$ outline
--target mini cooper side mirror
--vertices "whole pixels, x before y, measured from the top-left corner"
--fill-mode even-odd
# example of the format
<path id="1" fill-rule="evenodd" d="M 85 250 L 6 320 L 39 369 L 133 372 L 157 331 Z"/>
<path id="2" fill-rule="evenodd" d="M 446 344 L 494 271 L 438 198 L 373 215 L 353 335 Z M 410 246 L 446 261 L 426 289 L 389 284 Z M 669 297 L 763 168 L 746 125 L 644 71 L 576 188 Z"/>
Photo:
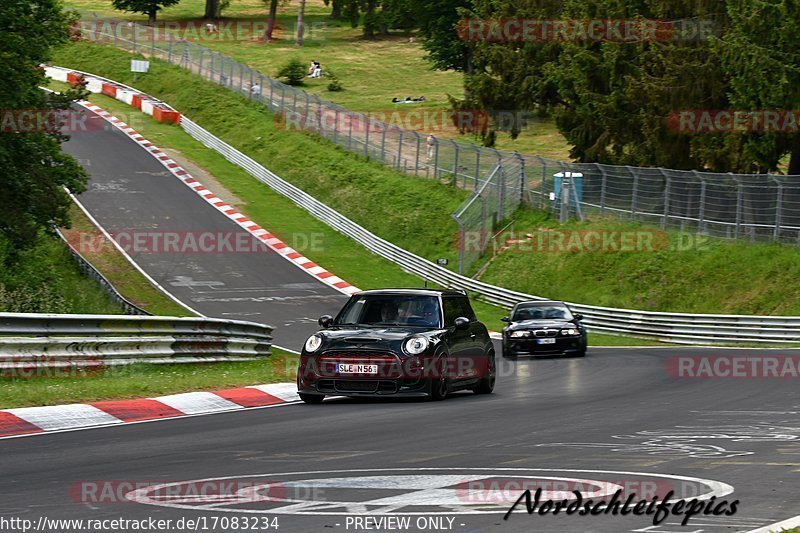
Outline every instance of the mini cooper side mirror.
<path id="1" fill-rule="evenodd" d="M 501 318 L 501 320 L 502 322 L 511 323 L 511 320 L 509 316 L 505 316 Z"/>
<path id="2" fill-rule="evenodd" d="M 573 322 L 577 322 L 583 319 L 585 317 L 581 314 L 574 314 Z"/>
<path id="3" fill-rule="evenodd" d="M 333 320 L 333 318 L 329 315 L 324 315 L 319 318 L 318 323 L 321 327 L 326 328 L 327 328 L 332 324 Z"/>
<path id="4" fill-rule="evenodd" d="M 468 318 L 463 317 L 459 317 L 454 320 L 454 325 L 457 330 L 466 330 L 470 327 L 470 322 Z"/>

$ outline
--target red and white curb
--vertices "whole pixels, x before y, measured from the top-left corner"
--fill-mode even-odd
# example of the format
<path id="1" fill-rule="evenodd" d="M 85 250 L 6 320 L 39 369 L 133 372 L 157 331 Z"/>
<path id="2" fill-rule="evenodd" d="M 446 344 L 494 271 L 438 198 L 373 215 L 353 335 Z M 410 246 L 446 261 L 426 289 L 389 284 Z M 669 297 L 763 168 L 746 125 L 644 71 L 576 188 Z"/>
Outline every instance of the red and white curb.
<path id="1" fill-rule="evenodd" d="M 79 104 L 95 113 L 127 135 L 159 161 L 167 170 L 195 192 L 207 202 L 227 217 L 278 254 L 320 281 L 347 295 L 353 294 L 361 290 L 318 265 L 289 246 L 253 221 L 219 198 L 156 146 L 150 142 L 128 125 L 93 103 L 82 100 Z"/>
<path id="2" fill-rule="evenodd" d="M 279 383 L 277 384 L 257 385 L 211 392 L 193 392 L 141 399 L 103 401 L 81 404 L 18 408 L 0 411 L 0 438 L 4 438 L 140 422 L 210 414 L 293 403 L 299 401 L 296 383 Z"/>

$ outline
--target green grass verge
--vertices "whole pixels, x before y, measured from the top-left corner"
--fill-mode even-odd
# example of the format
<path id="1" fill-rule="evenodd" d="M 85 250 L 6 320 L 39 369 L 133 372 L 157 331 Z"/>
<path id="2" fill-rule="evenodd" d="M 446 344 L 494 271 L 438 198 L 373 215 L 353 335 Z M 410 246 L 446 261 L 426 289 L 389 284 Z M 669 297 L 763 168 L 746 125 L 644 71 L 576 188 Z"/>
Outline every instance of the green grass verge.
<path id="1" fill-rule="evenodd" d="M 626 252 L 590 251 L 574 246 L 572 252 L 550 253 L 550 241 L 545 239 L 542 246 L 514 247 L 496 257 L 481 277 L 482 281 L 542 296 L 600 306 L 672 312 L 772 315 L 800 315 L 800 247 L 770 243 L 729 242 L 672 231 L 666 232 L 637 224 L 610 220 L 574 221 L 562 226 L 542 213 L 520 212 L 514 226 L 515 233 L 535 232 L 546 237 L 548 230 L 581 231 L 588 230 L 645 237 L 651 239 L 652 245 Z M 554 246 L 554 250 L 566 250 L 570 248 Z"/>
<path id="2" fill-rule="evenodd" d="M 122 310 L 109 299 L 96 282 L 84 276 L 63 242 L 56 236 L 41 234 L 31 246 L 21 251 L 12 249 L 10 244 L 0 235 L 0 312 L 50 313 L 121 314 Z"/>
<path id="3" fill-rule="evenodd" d="M 202 364 L 139 364 L 111 367 L 101 371 L 82 371 L 73 369 L 61 371 L 51 371 L 41 370 L 38 376 L 27 375 L 0 377 L 0 408 L 8 408 L 91 402 L 105 400 L 138 398 L 201 390 L 214 390 L 258 384 L 294 381 L 298 357 L 273 348 L 273 355 L 265 360 L 238 362 L 225 362 Z"/>

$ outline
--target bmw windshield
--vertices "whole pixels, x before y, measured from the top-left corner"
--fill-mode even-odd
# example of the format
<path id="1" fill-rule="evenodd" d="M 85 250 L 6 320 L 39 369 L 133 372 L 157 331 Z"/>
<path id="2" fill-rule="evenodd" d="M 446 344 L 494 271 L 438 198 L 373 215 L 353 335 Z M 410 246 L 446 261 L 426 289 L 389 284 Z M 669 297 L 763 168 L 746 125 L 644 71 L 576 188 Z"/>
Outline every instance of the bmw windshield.
<path id="1" fill-rule="evenodd" d="M 436 296 L 404 295 L 372 295 L 360 296 L 356 295 L 348 302 L 335 319 L 334 325 L 345 326 L 413 326 L 435 328 L 439 327 L 441 316 L 439 301 Z"/>
<path id="2" fill-rule="evenodd" d="M 562 320 L 571 321 L 574 317 L 567 307 L 563 306 L 558 306 L 537 305 L 533 306 L 521 306 L 516 309 L 511 320 L 515 322 L 529 320 Z"/>

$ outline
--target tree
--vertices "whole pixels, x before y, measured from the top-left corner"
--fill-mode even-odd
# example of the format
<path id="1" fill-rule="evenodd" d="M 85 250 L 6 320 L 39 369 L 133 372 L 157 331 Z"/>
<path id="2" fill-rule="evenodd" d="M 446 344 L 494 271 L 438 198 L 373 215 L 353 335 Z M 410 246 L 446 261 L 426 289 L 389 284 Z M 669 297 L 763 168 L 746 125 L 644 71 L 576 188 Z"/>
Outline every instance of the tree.
<path id="1" fill-rule="evenodd" d="M 263 1 L 269 5 L 268 19 L 264 34 L 262 38 L 264 41 L 269 42 L 273 40 L 273 34 L 277 20 L 277 11 L 279 3 L 285 5 L 290 0 L 265 0 Z"/>
<path id="2" fill-rule="evenodd" d="M 344 0 L 324 0 L 324 4 L 329 7 L 329 4 L 332 8 L 330 18 L 333 20 L 337 20 L 341 18 L 342 14 L 342 7 L 344 3 Z"/>
<path id="3" fill-rule="evenodd" d="M 295 46 L 301 47 L 303 43 L 304 23 L 304 15 L 306 0 L 300 0 L 298 11 L 297 22 L 297 34 Z"/>
<path id="4" fill-rule="evenodd" d="M 374 39 L 376 33 L 380 28 L 380 17 L 377 11 L 379 0 L 342 0 L 342 8 L 344 16 L 351 24 L 355 29 L 360 23 L 363 27 L 363 37 L 366 39 Z"/>
<path id="5" fill-rule="evenodd" d="M 128 12 L 139 13 L 148 15 L 148 21 L 151 25 L 156 22 L 156 15 L 158 11 L 166 7 L 176 5 L 181 0 L 112 0 L 112 4 L 115 9 Z"/>
<path id="6" fill-rule="evenodd" d="M 559 43 L 545 40 L 513 40 L 509 35 L 507 39 L 490 39 L 488 30 L 472 31 L 468 20 L 475 19 L 488 22 L 484 28 L 491 28 L 493 22 L 505 19 L 543 20 L 560 19 L 563 0 L 541 0 L 524 3 L 508 0 L 474 0 L 471 8 L 459 8 L 462 20 L 457 23 L 457 30 L 464 48 L 441 46 L 434 50 L 441 62 L 451 62 L 452 67 L 465 69 L 465 99 L 461 101 L 452 100 L 455 109 L 481 110 L 493 119 L 490 127 L 481 132 L 485 144 L 492 145 L 497 129 L 508 130 L 514 138 L 518 135 L 522 127 L 523 112 L 551 103 L 555 98 L 552 86 L 545 74 L 545 69 L 556 60 L 560 52 Z M 501 125 L 496 118 L 502 114 L 516 119 Z"/>
<path id="7" fill-rule="evenodd" d="M 715 42 L 717 54 L 730 80 L 729 96 L 732 108 L 743 110 L 800 110 L 800 4 L 795 0 L 727 0 L 725 4 L 732 24 L 721 40 Z M 792 131 L 789 123 L 788 132 L 774 132 L 734 134 L 726 141 L 740 145 L 742 154 L 739 172 L 775 172 L 786 155 L 790 156 L 788 174 L 800 176 L 800 131 Z"/>
<path id="8" fill-rule="evenodd" d="M 76 194 L 85 190 L 87 175 L 75 160 L 61 151 L 60 143 L 65 140 L 65 136 L 52 130 L 32 131 L 17 129 L 0 133 L 0 186 L 3 208 L 0 212 L 0 231 L 19 249 L 31 244 L 40 230 L 50 228 L 51 224 L 68 225 L 68 208 L 72 203 L 62 187 L 66 186 Z M 0 15 L 0 57 L 0 107 L 8 118 L 16 112 L 31 110 L 47 114 L 68 108 L 71 100 L 85 93 L 70 91 L 62 96 L 49 96 L 37 87 L 46 84 L 45 76 L 39 65 L 49 60 L 51 49 L 69 41 L 69 27 L 78 20 L 62 12 L 58 0 L 6 0 Z"/>
<path id="9" fill-rule="evenodd" d="M 470 43 L 459 36 L 457 31 L 461 20 L 475 7 L 473 0 L 412 0 L 413 6 L 416 12 L 419 23 L 420 34 L 424 39 L 422 46 L 428 53 L 427 59 L 432 63 L 433 68 L 440 70 L 454 70 L 460 72 L 464 72 L 468 75 L 472 74 L 471 59 L 472 47 Z"/>
<path id="10" fill-rule="evenodd" d="M 204 18 L 208 20 L 212 20 L 217 18 L 219 14 L 219 0 L 206 0 L 205 7 L 205 13 Z"/>

